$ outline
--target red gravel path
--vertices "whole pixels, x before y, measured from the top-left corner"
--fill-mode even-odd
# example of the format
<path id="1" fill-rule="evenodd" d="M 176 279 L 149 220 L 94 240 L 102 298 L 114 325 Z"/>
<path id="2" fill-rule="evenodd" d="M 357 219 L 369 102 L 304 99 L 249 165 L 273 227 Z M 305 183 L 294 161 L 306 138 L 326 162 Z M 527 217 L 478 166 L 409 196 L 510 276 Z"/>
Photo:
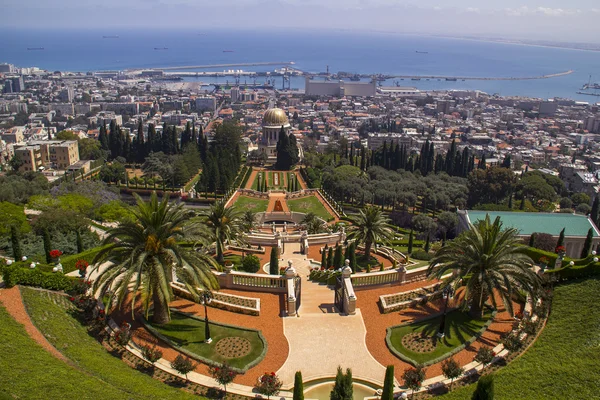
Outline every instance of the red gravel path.
<path id="1" fill-rule="evenodd" d="M 71 363 L 71 362 L 54 347 L 48 341 L 32 322 L 26 310 L 20 294 L 19 287 L 16 286 L 11 289 L 0 289 L 0 301 L 15 320 L 23 325 L 29 336 L 55 357 L 63 361 Z"/>

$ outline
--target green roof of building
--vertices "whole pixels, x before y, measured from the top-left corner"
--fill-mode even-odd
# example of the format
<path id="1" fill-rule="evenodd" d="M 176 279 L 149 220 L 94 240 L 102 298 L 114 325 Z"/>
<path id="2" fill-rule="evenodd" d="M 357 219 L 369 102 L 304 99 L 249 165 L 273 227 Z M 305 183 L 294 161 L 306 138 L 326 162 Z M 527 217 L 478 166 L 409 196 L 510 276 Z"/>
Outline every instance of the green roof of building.
<path id="1" fill-rule="evenodd" d="M 590 228 L 593 228 L 593 237 L 599 237 L 600 235 L 598 231 L 589 220 L 587 216 L 581 215 L 562 213 L 541 213 L 519 212 L 471 211 L 467 211 L 467 216 L 470 223 L 485 219 L 487 213 L 493 222 L 496 217 L 500 217 L 504 227 L 516 228 L 521 235 L 530 235 L 535 232 L 540 233 L 547 233 L 555 236 L 559 235 L 561 230 L 565 227 L 565 236 L 586 236 Z"/>

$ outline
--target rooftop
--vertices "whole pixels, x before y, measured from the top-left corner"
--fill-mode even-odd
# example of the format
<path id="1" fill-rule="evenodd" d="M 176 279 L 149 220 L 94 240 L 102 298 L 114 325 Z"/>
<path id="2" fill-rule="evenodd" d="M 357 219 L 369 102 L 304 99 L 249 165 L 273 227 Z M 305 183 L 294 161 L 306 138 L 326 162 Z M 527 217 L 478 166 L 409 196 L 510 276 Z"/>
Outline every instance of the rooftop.
<path id="1" fill-rule="evenodd" d="M 471 223 L 484 219 L 488 213 L 492 221 L 497 217 L 500 217 L 504 227 L 516 228 L 520 235 L 530 235 L 535 232 L 546 233 L 556 236 L 558 236 L 563 228 L 565 228 L 565 236 L 586 236 L 589 229 L 593 227 L 593 236 L 599 238 L 600 234 L 589 220 L 587 216 L 581 215 L 561 213 L 538 213 L 520 212 L 466 211 L 467 220 Z"/>

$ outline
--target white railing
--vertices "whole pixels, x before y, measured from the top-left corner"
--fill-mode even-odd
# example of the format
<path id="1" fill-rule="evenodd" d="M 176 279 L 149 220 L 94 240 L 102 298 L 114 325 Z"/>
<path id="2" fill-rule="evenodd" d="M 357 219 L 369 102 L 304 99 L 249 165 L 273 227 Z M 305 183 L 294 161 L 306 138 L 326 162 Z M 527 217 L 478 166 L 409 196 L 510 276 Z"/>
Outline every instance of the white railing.
<path id="1" fill-rule="evenodd" d="M 358 273 L 352 275 L 352 283 L 354 287 L 391 284 L 400 282 L 399 271 L 395 269 L 394 270 L 368 273 Z"/>
<path id="2" fill-rule="evenodd" d="M 275 275 L 268 275 L 239 272 L 233 272 L 233 271 L 228 274 L 231 278 L 232 285 L 231 289 L 241 289 L 245 288 L 262 289 L 273 289 L 277 291 L 286 292 L 287 290 L 285 277 Z"/>

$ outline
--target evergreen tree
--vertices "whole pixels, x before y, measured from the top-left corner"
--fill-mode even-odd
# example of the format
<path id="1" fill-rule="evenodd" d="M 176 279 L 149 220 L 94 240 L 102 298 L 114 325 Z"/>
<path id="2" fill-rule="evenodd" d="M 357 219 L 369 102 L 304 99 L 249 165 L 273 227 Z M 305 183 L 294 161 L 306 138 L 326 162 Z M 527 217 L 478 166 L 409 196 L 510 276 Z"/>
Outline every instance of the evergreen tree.
<path id="1" fill-rule="evenodd" d="M 272 247 L 271 249 L 270 256 L 269 273 L 272 275 L 279 275 L 279 261 L 278 248 L 276 247 Z"/>
<path id="2" fill-rule="evenodd" d="M 110 149 L 109 145 L 109 141 L 107 133 L 106 123 L 105 122 L 100 126 L 99 133 L 99 141 L 102 149 L 105 150 L 109 151 Z"/>
<path id="3" fill-rule="evenodd" d="M 185 129 L 181 136 L 181 148 L 183 149 L 188 143 L 192 142 L 192 136 L 191 123 L 188 121 Z"/>
<path id="4" fill-rule="evenodd" d="M 413 250 L 413 238 L 414 232 L 412 228 L 409 235 L 408 243 L 408 247 L 407 250 L 408 254 L 411 254 Z"/>
<path id="5" fill-rule="evenodd" d="M 190 142 L 194 145 L 197 146 L 198 140 L 197 136 L 196 129 L 195 125 L 192 125 L 192 131 L 191 138 Z"/>
<path id="6" fill-rule="evenodd" d="M 331 246 L 328 251 L 327 262 L 328 268 L 331 267 L 335 267 L 334 262 L 334 254 L 333 249 Z"/>
<path id="7" fill-rule="evenodd" d="M 335 250 L 334 255 L 333 265 L 334 269 L 338 269 L 342 267 L 343 265 L 343 261 L 342 256 L 343 258 L 342 250 L 342 246 L 338 245 Z"/>
<path id="8" fill-rule="evenodd" d="M 380 400 L 394 400 L 394 366 L 389 364 L 386 368 L 384 383 L 382 394 Z"/>
<path id="9" fill-rule="evenodd" d="M 430 249 L 430 234 L 428 233 L 427 235 L 425 244 L 424 248 L 425 252 L 427 252 L 428 253 Z"/>
<path id="10" fill-rule="evenodd" d="M 22 259 L 22 251 L 19 238 L 18 230 L 17 230 L 16 226 L 10 226 L 12 252 L 14 260 L 18 262 Z"/>
<path id="11" fill-rule="evenodd" d="M 453 169 L 456 156 L 456 141 L 453 139 L 449 150 L 446 155 L 445 162 L 445 170 L 449 175 L 453 175 L 454 169 Z"/>
<path id="12" fill-rule="evenodd" d="M 135 144 L 134 149 L 134 155 L 136 163 L 142 163 L 145 159 L 147 155 L 145 142 L 144 138 L 143 125 L 141 118 L 138 123 L 138 130 Z"/>
<path id="13" fill-rule="evenodd" d="M 46 261 L 49 265 L 52 261 L 52 259 L 50 256 L 50 252 L 52 249 L 51 238 L 48 229 L 43 229 L 42 235 L 43 237 L 43 242 Z"/>
<path id="14" fill-rule="evenodd" d="M 361 145 L 360 158 L 360 169 L 363 171 L 367 170 L 366 169 L 365 150 L 366 149 L 362 146 Z"/>
<path id="15" fill-rule="evenodd" d="M 76 231 L 76 239 L 77 253 L 82 253 L 84 250 L 83 243 L 80 231 L 78 228 Z"/>
<path id="16" fill-rule="evenodd" d="M 304 393 L 302 376 L 301 371 L 296 371 L 294 380 L 293 399 L 294 400 L 304 400 Z"/>
<path id="17" fill-rule="evenodd" d="M 598 195 L 596 195 L 593 202 L 591 211 L 590 212 L 590 219 L 593 221 L 596 226 L 598 226 L 598 220 L 600 208 L 600 199 Z"/>
<path id="18" fill-rule="evenodd" d="M 531 234 L 529 239 L 528 246 L 530 247 L 534 247 L 535 241 L 535 232 Z"/>
<path id="19" fill-rule="evenodd" d="M 279 135 L 278 141 L 276 147 L 277 156 L 277 160 L 275 166 L 277 169 L 286 171 L 290 169 L 297 159 L 295 159 L 291 144 L 290 137 L 286 132 L 282 125 Z M 295 142 L 294 138 L 294 147 L 296 147 Z"/>
<path id="20" fill-rule="evenodd" d="M 511 158 L 510 154 L 507 154 L 504 159 L 501 165 L 501 167 L 506 168 L 511 168 Z"/>
<path id="21" fill-rule="evenodd" d="M 593 237 L 593 229 L 589 228 L 584 244 L 582 250 L 580 257 L 582 259 L 586 258 L 589 254 L 591 249 Z"/>
<path id="22" fill-rule="evenodd" d="M 334 386 L 330 394 L 330 400 L 352 400 L 353 398 L 352 373 L 350 369 L 347 369 L 345 374 L 343 373 L 342 368 L 338 366 L 338 368 L 335 380 Z"/>
<path id="23" fill-rule="evenodd" d="M 348 244 L 345 249 L 344 254 L 344 258 L 342 264 L 344 267 L 345 265 L 345 260 L 350 260 L 351 256 L 350 253 L 352 249 L 351 248 L 351 244 Z"/>
<path id="24" fill-rule="evenodd" d="M 559 246 L 564 246 L 565 230 L 565 228 L 563 228 L 560 233 L 559 236 L 556 246 L 556 248 L 561 247 Z"/>
<path id="25" fill-rule="evenodd" d="M 472 400 L 494 400 L 494 375 L 486 375 L 481 377 L 478 382 L 475 391 L 472 396 Z"/>
<path id="26" fill-rule="evenodd" d="M 169 135 L 170 143 L 171 154 L 179 154 L 179 144 L 177 130 L 175 126 L 173 126 L 170 132 L 170 137 Z"/>
<path id="27" fill-rule="evenodd" d="M 322 253 L 321 262 L 321 267 L 324 269 L 328 269 L 327 256 L 327 248 L 323 248 L 321 252 Z"/>
<path id="28" fill-rule="evenodd" d="M 351 268 L 353 273 L 356 272 L 358 267 L 356 253 L 356 243 L 354 240 L 350 245 L 351 249 L 350 251 L 350 255 L 349 259 Z"/>
<path id="29" fill-rule="evenodd" d="M 519 208 L 520 210 L 524 210 L 525 206 L 525 196 L 522 196 L 521 201 Z"/>

